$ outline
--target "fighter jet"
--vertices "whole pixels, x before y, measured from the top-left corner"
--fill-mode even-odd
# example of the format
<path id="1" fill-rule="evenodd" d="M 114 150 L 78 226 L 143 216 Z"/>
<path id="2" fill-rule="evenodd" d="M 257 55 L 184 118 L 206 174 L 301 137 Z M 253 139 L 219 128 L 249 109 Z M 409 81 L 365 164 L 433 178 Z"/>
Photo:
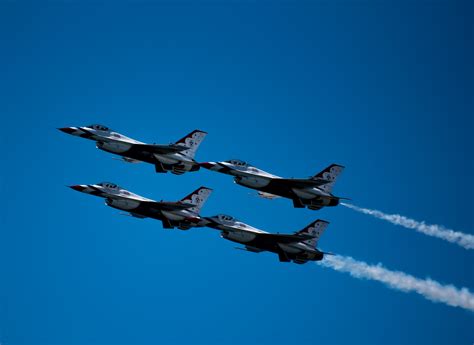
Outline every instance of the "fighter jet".
<path id="1" fill-rule="evenodd" d="M 155 169 L 157 173 L 165 173 L 169 171 L 175 174 L 180 175 L 186 172 L 199 170 L 200 166 L 194 159 L 197 149 L 208 133 L 199 130 L 195 130 L 176 142 L 168 145 L 147 144 L 125 136 L 112 130 L 107 127 L 102 125 L 95 124 L 82 127 L 73 127 L 57 128 L 61 131 L 76 136 L 96 141 L 96 147 L 101 150 L 122 156 L 122 161 L 130 163 L 147 162 L 155 165 Z"/>
<path id="2" fill-rule="evenodd" d="M 258 191 L 259 196 L 270 199 L 282 197 L 291 199 L 295 208 L 302 208 L 306 207 L 312 210 L 318 210 L 326 206 L 335 206 L 339 204 L 340 197 L 334 196 L 331 192 L 338 176 L 343 171 L 344 167 L 336 164 L 332 164 L 319 173 L 307 179 L 284 178 L 274 175 L 252 166 L 240 160 L 230 160 L 221 162 L 206 162 L 199 165 L 210 170 L 234 176 L 234 182 L 238 184 Z"/>
<path id="3" fill-rule="evenodd" d="M 266 232 L 239 221 L 231 216 L 221 214 L 213 217 L 204 217 L 207 222 L 206 226 L 216 229 L 221 230 L 221 237 L 225 239 L 245 245 L 244 250 L 256 253 L 267 251 L 277 253 L 281 262 L 288 262 L 292 261 L 298 264 L 302 264 L 308 261 L 318 261 L 322 260 L 325 254 L 329 255 L 332 253 L 326 253 L 316 249 L 317 244 L 320 237 L 325 230 L 329 222 L 319 219 L 313 222 L 303 229 L 293 234 L 274 234 Z"/>
<path id="4" fill-rule="evenodd" d="M 182 230 L 187 230 L 193 227 L 197 227 L 204 226 L 205 224 L 199 214 L 200 210 L 213 190 L 206 187 L 201 187 L 178 202 L 173 202 L 157 201 L 140 196 L 124 189 L 113 183 L 107 182 L 100 182 L 102 183 L 87 185 L 74 185 L 69 187 L 80 192 L 104 198 L 106 205 L 116 209 L 126 211 L 128 215 L 138 218 L 151 218 L 161 220 L 165 229 L 171 229 L 176 227 Z"/>

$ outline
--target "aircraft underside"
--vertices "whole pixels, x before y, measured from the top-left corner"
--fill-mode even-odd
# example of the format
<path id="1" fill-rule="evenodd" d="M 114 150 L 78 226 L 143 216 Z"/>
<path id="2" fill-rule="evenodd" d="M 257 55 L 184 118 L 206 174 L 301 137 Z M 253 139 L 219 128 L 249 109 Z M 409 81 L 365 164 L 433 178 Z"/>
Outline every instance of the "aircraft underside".
<path id="1" fill-rule="evenodd" d="M 239 243 L 245 245 L 247 251 L 254 252 L 268 251 L 277 254 L 280 262 L 289 262 L 293 261 L 295 263 L 302 264 L 308 261 L 319 261 L 323 259 L 324 254 L 320 252 L 311 252 L 303 250 L 294 250 L 293 249 L 294 253 L 283 250 L 277 242 L 270 241 L 257 237 L 253 240 L 247 242 L 243 242 L 227 237 L 225 230 L 222 234 L 222 237 L 233 242 Z"/>
<path id="2" fill-rule="evenodd" d="M 193 162 L 186 162 L 174 160 L 177 162 L 175 163 L 165 163 L 159 160 L 155 154 L 134 148 L 132 147 L 128 150 L 124 152 L 117 152 L 103 147 L 97 146 L 102 150 L 116 154 L 121 156 L 127 159 L 144 162 L 155 165 L 155 171 L 158 173 L 165 173 L 170 172 L 177 175 L 180 175 L 186 172 L 192 171 L 196 171 L 200 169 L 199 165 Z"/>
<path id="3" fill-rule="evenodd" d="M 150 218 L 162 221 L 163 223 L 163 227 L 166 229 L 178 228 L 182 230 L 187 230 L 193 227 L 198 225 L 188 221 L 184 219 L 175 219 L 177 220 L 170 219 L 164 215 L 162 211 L 154 209 L 141 205 L 136 208 L 132 209 L 125 209 L 112 203 L 107 198 L 106 203 L 110 207 L 114 208 L 129 212 L 133 216 L 139 218 Z M 176 218 L 180 218 L 178 215 Z"/>
<path id="4" fill-rule="evenodd" d="M 253 189 L 286 198 L 291 199 L 295 208 L 302 208 L 307 207 L 312 210 L 318 210 L 326 206 L 337 206 L 339 202 L 337 198 L 324 196 L 319 196 L 315 195 L 313 198 L 309 199 L 300 197 L 291 189 L 287 188 L 283 188 L 279 186 L 273 186 L 271 182 L 270 184 L 264 187 L 254 188 Z"/>

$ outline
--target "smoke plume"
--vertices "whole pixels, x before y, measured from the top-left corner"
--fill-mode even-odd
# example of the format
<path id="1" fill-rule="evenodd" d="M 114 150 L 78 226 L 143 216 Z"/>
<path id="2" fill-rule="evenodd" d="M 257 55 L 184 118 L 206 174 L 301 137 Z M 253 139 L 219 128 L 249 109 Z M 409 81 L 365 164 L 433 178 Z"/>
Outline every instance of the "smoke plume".
<path id="1" fill-rule="evenodd" d="M 376 265 L 371 265 L 361 261 L 358 261 L 350 257 L 336 255 L 334 256 L 325 256 L 323 260 L 318 262 L 319 265 L 331 268 L 337 271 L 349 273 L 352 276 L 361 279 L 365 279 L 378 281 L 393 289 L 405 292 L 415 292 L 434 302 L 444 303 L 451 306 L 463 308 L 467 310 L 474 311 L 474 295 L 466 288 L 459 289 L 452 285 L 443 285 L 431 279 L 420 279 L 399 271 L 392 271 L 383 267 L 380 263 Z"/>
<path id="2" fill-rule="evenodd" d="M 402 226 L 406 228 L 415 230 L 429 236 L 436 237 L 458 245 L 466 249 L 474 249 L 474 236 L 472 235 L 461 232 L 448 229 L 440 225 L 430 225 L 396 214 L 387 214 L 378 210 L 363 208 L 350 204 L 344 203 L 340 203 L 344 206 L 361 213 L 370 215 L 380 219 L 385 220 L 393 224 Z"/>

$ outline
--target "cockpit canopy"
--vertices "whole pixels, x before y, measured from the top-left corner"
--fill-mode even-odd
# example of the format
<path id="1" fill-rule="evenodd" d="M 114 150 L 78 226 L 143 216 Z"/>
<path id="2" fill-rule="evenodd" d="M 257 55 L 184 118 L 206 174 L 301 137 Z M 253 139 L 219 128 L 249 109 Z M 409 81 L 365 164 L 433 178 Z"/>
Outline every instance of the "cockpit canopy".
<path id="1" fill-rule="evenodd" d="M 119 188 L 116 184 L 108 182 L 101 182 L 96 185 L 111 189 L 119 189 Z"/>
<path id="2" fill-rule="evenodd" d="M 230 222 L 231 221 L 235 221 L 237 220 L 233 217 L 229 215 L 221 214 L 220 213 L 217 217 L 219 220 L 224 221 Z"/>
<path id="3" fill-rule="evenodd" d="M 86 127 L 91 128 L 95 130 L 104 131 L 109 131 L 111 130 L 107 127 L 99 124 L 92 124 L 94 125 L 89 125 Z"/>
<path id="4" fill-rule="evenodd" d="M 241 160 L 236 159 L 232 159 L 227 161 L 226 162 L 234 165 L 243 167 L 247 167 L 249 164 Z"/>

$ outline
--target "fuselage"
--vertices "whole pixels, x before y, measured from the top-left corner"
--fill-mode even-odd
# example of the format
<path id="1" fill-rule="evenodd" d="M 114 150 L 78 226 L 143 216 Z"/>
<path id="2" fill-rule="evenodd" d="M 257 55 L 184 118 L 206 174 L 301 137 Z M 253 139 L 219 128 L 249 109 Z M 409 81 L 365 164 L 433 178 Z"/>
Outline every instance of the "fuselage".
<path id="1" fill-rule="evenodd" d="M 175 153 L 161 154 L 154 153 L 137 148 L 130 145 L 124 144 L 121 149 L 120 149 L 113 145 L 99 141 L 97 143 L 97 148 L 107 152 L 119 155 L 123 157 L 152 164 L 161 164 L 162 170 L 189 171 L 197 171 L 200 167 L 196 161 L 178 152 Z M 126 150 L 122 150 L 122 148 L 126 148 Z"/>
<path id="2" fill-rule="evenodd" d="M 266 239 L 264 236 L 259 236 L 259 234 L 269 234 L 268 232 L 261 230 L 239 221 L 230 216 L 224 215 L 220 215 L 212 217 L 206 217 L 207 224 L 204 225 L 221 231 L 221 237 L 233 242 L 245 245 L 246 249 L 253 252 L 269 251 L 277 254 L 284 251 L 290 260 L 293 260 L 298 263 L 302 263 L 308 261 L 322 260 L 323 253 L 302 242 L 286 243 L 280 243 Z"/>
<path id="3" fill-rule="evenodd" d="M 233 176 L 235 183 L 267 194 L 292 199 L 296 198 L 301 200 L 302 204 L 307 206 L 311 209 L 319 209 L 325 206 L 335 206 L 339 204 L 339 199 L 331 194 L 317 187 L 294 188 L 278 182 L 283 178 L 272 174 L 237 160 L 222 162 L 213 162 L 201 163 L 201 166 L 214 171 Z"/>
<path id="4" fill-rule="evenodd" d="M 98 125 L 93 125 L 82 127 L 72 127 L 60 128 L 61 131 L 76 136 L 95 141 L 98 149 L 123 157 L 126 162 L 144 162 L 156 165 L 157 172 L 163 172 L 170 171 L 174 173 L 179 174 L 190 171 L 195 171 L 199 170 L 200 166 L 194 159 L 187 156 L 181 152 L 173 152 L 160 154 L 145 149 L 139 145 L 147 145 L 146 143 L 130 138 L 122 134 L 115 132 L 104 126 Z"/>
<path id="5" fill-rule="evenodd" d="M 188 228 L 191 226 L 203 226 L 201 217 L 196 213 L 187 209 L 173 210 L 161 208 L 154 203 L 158 202 L 141 196 L 121 188 L 112 183 L 103 182 L 105 183 L 86 185 L 79 185 L 71 186 L 72 189 L 99 197 L 104 198 L 107 206 L 124 211 L 128 212 L 132 215 L 139 218 L 151 218 L 163 221 L 166 220 L 177 223 L 179 227 Z"/>

